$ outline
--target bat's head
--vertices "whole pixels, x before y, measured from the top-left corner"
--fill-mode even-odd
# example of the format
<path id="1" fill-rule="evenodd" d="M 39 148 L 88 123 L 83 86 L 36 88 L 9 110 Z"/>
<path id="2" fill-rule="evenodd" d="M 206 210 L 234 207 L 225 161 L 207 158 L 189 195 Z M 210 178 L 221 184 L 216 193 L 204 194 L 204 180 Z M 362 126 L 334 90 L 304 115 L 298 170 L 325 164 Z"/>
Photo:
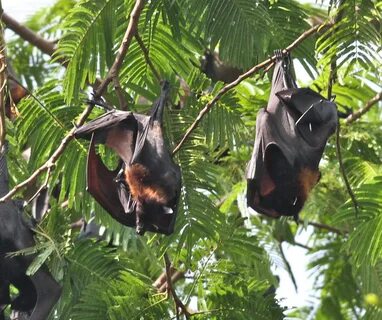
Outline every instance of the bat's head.
<path id="1" fill-rule="evenodd" d="M 319 94 L 308 88 L 294 88 L 281 91 L 276 93 L 277 97 L 281 100 L 288 110 L 293 119 L 301 137 L 311 146 L 323 148 L 326 144 L 327 140 L 335 131 L 338 121 L 336 104 L 332 101 L 326 99 Z"/>

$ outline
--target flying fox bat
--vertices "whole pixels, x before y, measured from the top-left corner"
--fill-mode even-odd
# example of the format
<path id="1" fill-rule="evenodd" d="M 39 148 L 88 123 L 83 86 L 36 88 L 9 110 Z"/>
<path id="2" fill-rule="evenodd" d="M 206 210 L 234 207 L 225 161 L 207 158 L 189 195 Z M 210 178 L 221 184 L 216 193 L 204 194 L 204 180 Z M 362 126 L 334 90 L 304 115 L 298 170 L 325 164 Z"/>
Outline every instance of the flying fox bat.
<path id="1" fill-rule="evenodd" d="M 258 112 L 256 124 L 256 136 L 253 153 L 247 167 L 247 205 L 259 212 L 272 217 L 287 216 L 293 216 L 296 220 L 310 192 L 320 178 L 318 166 L 329 136 L 334 133 L 338 122 L 336 104 L 308 88 L 298 88 L 292 75 L 292 68 L 290 56 L 277 51 L 276 55 L 277 59 L 274 69 L 271 91 L 267 107 Z"/>
<path id="2" fill-rule="evenodd" d="M 174 163 L 164 141 L 162 126 L 162 117 L 169 90 L 169 83 L 164 81 L 159 99 L 154 102 L 150 116 L 135 113 L 113 110 L 77 129 L 74 136 L 91 140 L 88 156 L 87 171 L 87 182 L 88 190 L 101 205 L 111 216 L 124 225 L 135 227 L 138 234 L 142 234 L 147 231 L 169 234 L 173 232 L 181 186 L 181 176 L 179 167 Z M 121 157 L 120 165 L 113 171 L 108 170 L 95 151 L 95 143 L 102 143 L 113 149 Z"/>
<path id="3" fill-rule="evenodd" d="M 217 52 L 211 52 L 210 50 L 206 50 L 201 60 L 201 65 L 200 67 L 202 72 L 206 74 L 211 80 L 215 82 L 217 81 L 221 81 L 225 83 L 229 83 L 237 79 L 243 72 L 239 69 L 235 67 L 228 65 L 221 61 Z"/>
<path id="4" fill-rule="evenodd" d="M 26 271 L 36 256 L 34 255 L 21 255 L 9 258 L 8 254 L 14 252 L 24 249 L 33 247 L 35 243 L 33 236 L 32 223 L 23 216 L 22 207 L 22 201 L 8 200 L 0 205 L 0 319 L 4 319 L 3 306 L 10 304 L 12 310 L 31 313 L 29 320 L 41 320 L 46 319 L 54 305 L 60 297 L 61 289 L 59 285 L 54 279 L 45 266 L 43 266 L 31 276 L 26 275 Z M 6 144 L 0 152 L 0 196 L 4 196 L 9 191 L 8 180 L 8 172 L 6 158 Z M 18 296 L 12 300 L 10 293 L 10 286 L 11 284 L 18 289 Z"/>

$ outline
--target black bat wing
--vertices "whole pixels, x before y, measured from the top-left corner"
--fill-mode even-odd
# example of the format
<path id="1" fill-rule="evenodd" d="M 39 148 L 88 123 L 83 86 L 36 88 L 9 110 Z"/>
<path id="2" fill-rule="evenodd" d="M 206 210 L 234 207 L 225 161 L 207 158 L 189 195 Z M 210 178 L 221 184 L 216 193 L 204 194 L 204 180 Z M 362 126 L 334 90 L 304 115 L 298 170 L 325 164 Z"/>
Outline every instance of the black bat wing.
<path id="1" fill-rule="evenodd" d="M 105 144 L 116 152 L 125 163 L 130 163 L 135 149 L 135 145 L 138 131 L 138 123 L 133 113 L 122 111 L 113 110 L 108 112 L 100 117 L 82 126 L 75 131 L 75 137 L 90 140 L 94 133 L 94 142 Z"/>
<path id="2" fill-rule="evenodd" d="M 137 137 L 134 151 L 131 162 L 132 163 L 136 162 L 139 157 L 146 142 L 149 131 L 156 131 L 156 139 L 160 139 L 163 140 L 162 130 L 161 129 L 163 118 L 163 112 L 169 95 L 170 87 L 168 81 L 163 81 L 161 89 L 161 93 L 159 98 L 153 103 L 150 116 L 136 115 L 137 120 L 138 124 L 138 133 Z M 155 130 L 156 127 L 159 130 Z"/>
<path id="3" fill-rule="evenodd" d="M 87 185 L 88 191 L 106 211 L 107 211 L 118 221 L 129 226 L 135 226 L 135 215 L 125 213 L 125 209 L 120 198 L 129 199 L 129 194 L 127 189 L 121 188 L 121 183 L 115 180 L 119 170 L 111 171 L 105 166 L 100 158 L 96 153 L 95 148 L 95 139 L 92 137 L 88 153 L 87 170 Z"/>

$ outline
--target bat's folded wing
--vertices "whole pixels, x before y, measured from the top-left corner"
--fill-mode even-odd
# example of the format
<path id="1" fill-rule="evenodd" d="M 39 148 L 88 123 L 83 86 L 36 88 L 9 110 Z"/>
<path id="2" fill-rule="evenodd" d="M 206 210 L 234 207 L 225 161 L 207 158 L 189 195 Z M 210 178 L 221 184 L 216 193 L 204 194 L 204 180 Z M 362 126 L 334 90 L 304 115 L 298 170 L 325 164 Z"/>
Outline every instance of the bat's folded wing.
<path id="1" fill-rule="evenodd" d="M 93 139 L 95 144 L 99 143 L 104 144 L 113 149 L 126 164 L 130 164 L 135 147 L 135 143 L 138 130 L 138 122 L 133 113 L 123 111 L 113 110 L 98 118 L 76 129 L 74 134 L 76 138 Z"/>
<path id="2" fill-rule="evenodd" d="M 93 133 L 95 133 L 95 143 L 104 143 L 106 139 L 108 133 L 110 129 L 114 127 L 123 126 L 127 120 L 133 120 L 134 116 L 132 112 L 120 111 L 116 110 L 112 110 L 80 127 L 76 129 L 74 134 L 76 138 L 85 138 L 83 139 L 91 140 Z"/>
<path id="3" fill-rule="evenodd" d="M 87 171 L 87 185 L 88 191 L 106 211 L 108 211 L 115 219 L 124 224 L 130 226 L 135 226 L 135 215 L 131 214 L 125 213 L 125 209 L 121 203 L 121 197 L 129 200 L 129 194 L 127 189 L 121 187 L 120 182 L 115 181 L 118 171 L 118 169 L 114 171 L 110 171 L 103 163 L 99 156 L 96 154 L 94 137 L 91 141 L 88 154 Z"/>

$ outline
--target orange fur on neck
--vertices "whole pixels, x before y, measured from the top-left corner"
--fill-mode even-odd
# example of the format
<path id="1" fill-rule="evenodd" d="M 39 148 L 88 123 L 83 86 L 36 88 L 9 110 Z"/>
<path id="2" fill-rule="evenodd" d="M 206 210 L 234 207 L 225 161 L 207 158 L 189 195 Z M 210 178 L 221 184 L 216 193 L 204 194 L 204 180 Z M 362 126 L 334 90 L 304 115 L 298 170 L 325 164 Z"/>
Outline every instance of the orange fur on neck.
<path id="1" fill-rule="evenodd" d="M 304 202 L 307 198 L 310 192 L 317 183 L 319 179 L 320 174 L 318 170 L 316 171 L 313 170 L 308 168 L 303 168 L 299 174 L 298 180 L 301 188 L 300 191 L 300 197 Z"/>
<path id="2" fill-rule="evenodd" d="M 126 169 L 125 172 L 126 181 L 128 184 L 133 198 L 140 199 L 146 202 L 156 202 L 165 205 L 168 201 L 167 196 L 164 190 L 159 186 L 154 183 L 152 183 L 149 170 L 141 164 L 134 164 Z"/>

